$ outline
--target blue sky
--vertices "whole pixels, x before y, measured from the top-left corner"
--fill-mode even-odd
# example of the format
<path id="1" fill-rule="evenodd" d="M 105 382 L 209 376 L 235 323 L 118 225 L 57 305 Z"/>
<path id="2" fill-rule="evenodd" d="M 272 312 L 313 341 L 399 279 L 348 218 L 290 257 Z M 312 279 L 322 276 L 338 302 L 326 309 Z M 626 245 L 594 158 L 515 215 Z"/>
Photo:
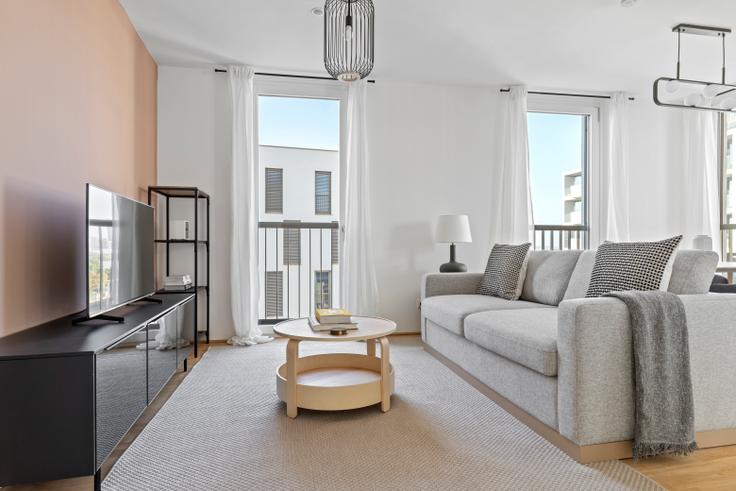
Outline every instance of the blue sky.
<path id="1" fill-rule="evenodd" d="M 563 174 L 581 166 L 583 116 L 542 113 L 528 113 L 529 152 L 532 194 L 535 224 L 562 224 L 564 220 L 563 193 Z M 259 143 L 265 145 L 287 146 L 339 150 L 339 101 L 335 100 L 266 96 L 259 96 Z"/>
<path id="2" fill-rule="evenodd" d="M 259 144 L 266 145 L 285 146 L 339 150 L 339 101 L 335 100 L 286 97 L 260 96 L 258 116 Z"/>
<path id="3" fill-rule="evenodd" d="M 564 214 L 563 197 L 564 191 L 563 174 L 571 170 L 580 169 L 582 153 L 582 136 L 584 116 L 546 113 L 528 113 L 528 125 L 530 172 L 534 218 L 535 224 L 564 224 Z"/>

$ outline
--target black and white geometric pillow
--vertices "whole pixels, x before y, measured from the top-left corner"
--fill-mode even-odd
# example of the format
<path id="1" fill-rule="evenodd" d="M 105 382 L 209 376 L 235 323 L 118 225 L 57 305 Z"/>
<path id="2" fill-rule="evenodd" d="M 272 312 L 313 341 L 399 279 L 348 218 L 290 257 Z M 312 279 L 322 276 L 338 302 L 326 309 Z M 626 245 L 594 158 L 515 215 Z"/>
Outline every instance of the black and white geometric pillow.
<path id="1" fill-rule="evenodd" d="M 669 265 L 671 275 L 671 266 L 675 251 L 683 236 L 677 236 L 657 242 L 624 242 L 620 243 L 604 242 L 598 249 L 586 297 L 598 297 L 613 291 L 625 291 L 629 290 L 648 291 L 666 289 L 668 281 L 667 269 Z"/>
<path id="2" fill-rule="evenodd" d="M 486 268 L 477 293 L 484 295 L 494 296 L 510 300 L 517 300 L 521 293 L 526 272 L 527 257 L 531 243 L 525 243 L 520 245 L 495 244 L 489 256 Z"/>

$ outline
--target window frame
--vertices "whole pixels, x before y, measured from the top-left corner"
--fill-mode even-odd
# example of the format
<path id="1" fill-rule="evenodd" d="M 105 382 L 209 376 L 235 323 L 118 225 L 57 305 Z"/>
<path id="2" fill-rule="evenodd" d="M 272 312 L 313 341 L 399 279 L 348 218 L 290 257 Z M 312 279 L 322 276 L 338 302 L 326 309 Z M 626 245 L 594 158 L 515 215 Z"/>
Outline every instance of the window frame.
<path id="1" fill-rule="evenodd" d="M 602 207 L 601 182 L 602 178 L 600 166 L 602 152 L 601 137 L 602 126 L 601 121 L 606 108 L 607 99 L 585 98 L 574 96 L 556 96 L 533 94 L 529 94 L 527 100 L 527 113 L 544 113 L 577 115 L 586 117 L 585 160 L 582 171 L 583 175 L 582 184 L 582 220 L 585 232 L 583 249 L 595 248 L 601 242 Z M 546 225 L 534 223 L 534 227 Z"/>

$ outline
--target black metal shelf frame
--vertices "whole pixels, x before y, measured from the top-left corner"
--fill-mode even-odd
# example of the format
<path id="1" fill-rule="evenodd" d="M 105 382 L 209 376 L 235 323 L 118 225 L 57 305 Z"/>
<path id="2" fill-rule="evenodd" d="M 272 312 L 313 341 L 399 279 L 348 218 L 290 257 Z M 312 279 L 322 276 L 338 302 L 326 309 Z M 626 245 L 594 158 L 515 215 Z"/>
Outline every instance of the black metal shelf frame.
<path id="1" fill-rule="evenodd" d="M 206 313 L 205 318 L 205 334 L 206 344 L 210 343 L 210 295 L 209 291 L 210 279 L 210 195 L 196 187 L 178 186 L 148 186 L 148 205 L 153 206 L 152 199 L 154 193 L 164 197 L 166 209 L 165 239 L 155 239 L 153 243 L 165 245 L 166 276 L 170 275 L 170 256 L 171 246 L 177 244 L 189 244 L 193 246 L 194 268 L 194 286 L 186 290 L 173 291 L 161 290 L 156 293 L 162 294 L 173 293 L 191 293 L 195 294 L 194 305 L 194 339 L 199 341 L 199 296 L 202 292 L 205 296 Z M 170 207 L 171 199 L 192 199 L 194 203 L 194 239 L 170 239 Z M 199 239 L 199 208 L 200 200 L 204 200 L 206 204 L 206 239 Z M 205 254 L 206 268 L 206 280 L 204 285 L 199 284 L 199 254 Z M 198 342 L 194 342 L 194 356 L 198 358 Z M 200 253 L 198 245 L 204 245 L 204 251 Z"/>

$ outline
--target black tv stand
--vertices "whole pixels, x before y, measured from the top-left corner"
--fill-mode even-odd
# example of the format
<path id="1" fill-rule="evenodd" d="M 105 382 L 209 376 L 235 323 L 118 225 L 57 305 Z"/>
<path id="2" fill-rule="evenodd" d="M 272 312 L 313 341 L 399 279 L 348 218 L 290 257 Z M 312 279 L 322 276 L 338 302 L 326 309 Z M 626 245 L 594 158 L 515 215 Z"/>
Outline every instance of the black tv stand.
<path id="1" fill-rule="evenodd" d="M 194 318 L 194 295 L 190 293 L 160 295 L 161 303 L 139 302 L 118 311 L 105 312 L 110 316 L 125 316 L 122 323 L 100 320 L 72 326 L 72 318 L 64 317 L 0 338 L 0 487 L 81 476 L 95 476 L 95 488 L 99 489 L 106 472 L 99 472 L 103 464 L 146 408 L 154 401 L 173 375 L 186 366 L 185 361 L 192 354 L 196 337 Z M 177 340 L 161 350 L 155 337 L 163 332 Z M 76 313 L 75 317 L 89 315 L 87 311 Z M 91 481 L 87 488 L 92 491 Z"/>
<path id="2" fill-rule="evenodd" d="M 150 297 L 145 297 L 138 300 L 137 301 L 143 302 L 147 302 L 161 304 L 163 303 L 163 300 L 158 298 Z"/>
<path id="3" fill-rule="evenodd" d="M 101 315 L 97 315 L 93 317 L 90 317 L 87 315 L 82 316 L 72 320 L 72 324 L 77 325 L 86 322 L 96 320 L 101 320 L 119 323 L 124 323 L 125 321 L 124 317 L 107 315 L 103 314 Z"/>

